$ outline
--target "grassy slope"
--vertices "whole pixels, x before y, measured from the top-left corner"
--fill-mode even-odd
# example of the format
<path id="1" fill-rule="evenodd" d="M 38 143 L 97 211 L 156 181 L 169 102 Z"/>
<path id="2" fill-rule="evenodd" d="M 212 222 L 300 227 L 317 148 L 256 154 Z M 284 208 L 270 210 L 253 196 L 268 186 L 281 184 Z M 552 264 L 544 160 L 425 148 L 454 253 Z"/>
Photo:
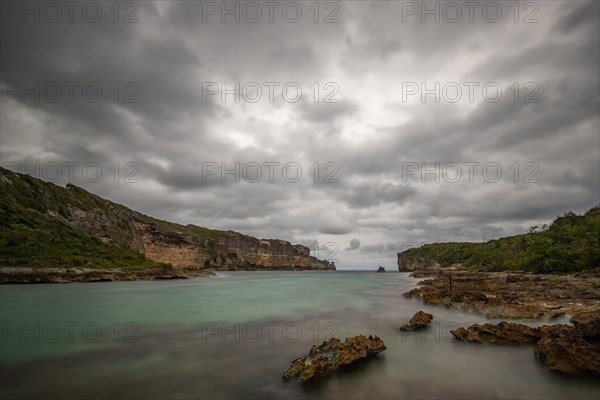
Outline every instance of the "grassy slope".
<path id="1" fill-rule="evenodd" d="M 588 210 L 583 216 L 568 212 L 559 217 L 544 231 L 507 237 L 482 243 L 442 243 L 428 244 L 415 249 L 409 249 L 404 253 L 435 260 L 443 266 L 447 266 L 454 263 L 461 263 L 467 266 L 478 267 L 488 270 L 522 270 L 536 272 L 572 272 L 593 269 L 600 267 L 600 205 Z"/>
<path id="2" fill-rule="evenodd" d="M 0 265 L 40 267 L 80 267 L 101 268 L 124 267 L 128 269 L 161 267 L 130 248 L 109 245 L 96 238 L 70 227 L 51 215 L 59 215 L 68 219 L 70 215 L 70 206 L 92 213 L 113 215 L 118 211 L 132 212 L 125 207 L 103 199 L 73 185 L 69 185 L 65 188 L 25 175 L 13 173 L 0 167 Z M 137 214 L 138 217 L 172 230 L 197 236 L 210 238 L 219 236 L 222 232 L 190 225 L 184 226 Z M 125 222 L 118 227 L 126 234 L 129 228 Z"/>

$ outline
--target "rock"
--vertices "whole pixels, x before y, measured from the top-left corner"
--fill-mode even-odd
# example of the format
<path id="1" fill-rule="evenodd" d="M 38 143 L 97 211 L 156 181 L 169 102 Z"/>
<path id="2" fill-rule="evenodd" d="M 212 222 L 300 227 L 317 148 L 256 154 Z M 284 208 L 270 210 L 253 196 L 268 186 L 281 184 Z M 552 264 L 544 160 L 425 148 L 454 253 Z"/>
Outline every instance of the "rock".
<path id="1" fill-rule="evenodd" d="M 380 265 L 376 272 L 386 272 L 385 268 L 381 266 Z"/>
<path id="2" fill-rule="evenodd" d="M 499 344 L 524 344 L 537 342 L 541 336 L 541 332 L 537 329 L 525 325 L 505 322 L 502 322 L 496 325 L 492 324 L 482 324 L 484 325 L 475 324 L 470 326 L 466 329 L 462 327 L 454 330 L 450 331 L 457 339 L 468 342 Z"/>
<path id="3" fill-rule="evenodd" d="M 540 276 L 532 276 L 523 272 L 519 274 L 508 274 L 506 277 L 506 283 L 523 282 L 540 282 L 544 280 L 544 278 Z"/>
<path id="4" fill-rule="evenodd" d="M 438 263 L 434 261 L 429 259 L 400 252 L 397 255 L 397 260 L 398 268 L 400 272 L 413 271 L 417 269 L 429 269 L 439 267 Z"/>
<path id="5" fill-rule="evenodd" d="M 585 337 L 596 338 L 600 338 L 600 312 L 597 311 L 582 313 L 574 315 L 569 321 L 574 324 L 578 331 Z"/>
<path id="6" fill-rule="evenodd" d="M 347 338 L 343 344 L 338 338 L 333 338 L 324 342 L 320 346 L 314 345 L 307 356 L 294 360 L 288 370 L 284 373 L 283 378 L 288 379 L 294 377 L 298 377 L 303 383 L 324 377 L 331 374 L 340 368 L 348 366 L 354 363 L 383 351 L 387 348 L 384 343 L 378 336 L 368 336 L 361 335 Z"/>
<path id="7" fill-rule="evenodd" d="M 422 311 L 418 311 L 410 320 L 408 324 L 403 325 L 400 329 L 403 331 L 413 331 L 424 327 L 431 322 L 433 318 L 432 314 L 426 313 Z"/>
<path id="8" fill-rule="evenodd" d="M 565 315 L 565 312 L 563 311 L 553 311 L 548 315 L 548 319 L 552 320 L 557 319 Z"/>
<path id="9" fill-rule="evenodd" d="M 600 375 L 600 344 L 598 341 L 592 342 L 586 340 L 580 331 L 576 328 L 564 325 L 556 325 L 550 329 L 546 329 L 546 333 L 538 342 L 534 349 L 534 356 L 545 364 L 550 370 L 568 375 Z"/>
<path id="10" fill-rule="evenodd" d="M 452 287 L 446 274 L 438 274 L 435 278 L 419 282 L 419 286 L 404 294 L 405 297 L 417 297 L 429 304 L 436 304 L 477 311 L 489 318 L 515 319 L 548 317 L 558 311 L 573 315 L 593 311 L 600 316 L 600 306 L 598 302 L 600 295 L 600 273 L 594 273 L 592 277 L 583 278 L 577 275 L 567 274 L 558 276 L 549 274 L 544 275 L 520 274 L 497 272 L 452 271 Z"/>
<path id="11" fill-rule="evenodd" d="M 583 314 L 573 319 L 578 322 L 575 327 L 564 325 L 546 325 L 535 328 L 519 324 L 503 322 L 496 324 L 472 325 L 465 329 L 461 327 L 451 332 L 457 339 L 468 342 L 499 344 L 519 344 L 536 343 L 534 350 L 534 356 L 545 364 L 550 370 L 570 375 L 600 375 L 600 342 L 597 334 L 593 336 L 597 315 L 587 315 Z"/>

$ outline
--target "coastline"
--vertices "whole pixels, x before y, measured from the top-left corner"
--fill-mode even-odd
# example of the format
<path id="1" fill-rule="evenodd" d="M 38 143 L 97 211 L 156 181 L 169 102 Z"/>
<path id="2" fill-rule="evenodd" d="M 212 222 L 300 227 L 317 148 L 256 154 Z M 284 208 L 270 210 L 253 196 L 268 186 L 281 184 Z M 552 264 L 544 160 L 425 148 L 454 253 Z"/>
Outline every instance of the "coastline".
<path id="1" fill-rule="evenodd" d="M 108 268 L 104 269 L 86 268 L 43 268 L 0 266 L 0 285 L 21 284 L 36 284 L 86 282 L 104 282 L 121 281 L 154 280 L 186 279 L 194 277 L 210 277 L 217 276 L 219 272 L 301 272 L 306 271 L 311 272 L 336 272 L 336 270 L 326 270 L 303 267 L 244 268 L 230 269 L 225 270 L 217 269 L 177 268 L 154 268 L 138 270 L 129 270 L 122 268 Z"/>
<path id="2" fill-rule="evenodd" d="M 42 268 L 20 267 L 5 267 L 0 267 L 0 284 L 19 284 L 52 283 L 95 282 L 127 281 L 144 280 L 153 280 L 186 279 L 190 277 L 209 277 L 217 274 L 208 270 L 159 268 L 139 270 L 125 270 L 120 268 L 104 269 L 80 268 Z"/>

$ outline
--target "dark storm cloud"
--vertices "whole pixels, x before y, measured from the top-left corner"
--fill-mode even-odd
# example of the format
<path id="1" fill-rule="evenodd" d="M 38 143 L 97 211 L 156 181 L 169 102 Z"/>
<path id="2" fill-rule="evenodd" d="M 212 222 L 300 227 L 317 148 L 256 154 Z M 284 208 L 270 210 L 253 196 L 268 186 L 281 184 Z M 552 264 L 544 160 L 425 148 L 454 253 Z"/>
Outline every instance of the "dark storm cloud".
<path id="1" fill-rule="evenodd" d="M 464 240 L 478 241 L 526 231 L 531 225 L 545 223 L 568 209 L 581 212 L 599 202 L 600 122 L 600 80 L 598 2 L 538 2 L 537 24 L 514 23 L 509 2 L 502 4 L 504 17 L 497 24 L 484 21 L 478 13 L 475 21 L 421 23 L 419 14 L 402 23 L 403 2 L 341 2 L 336 24 L 314 23 L 307 7 L 301 21 L 221 23 L 218 15 L 203 23 L 201 2 L 139 1 L 138 24 L 113 23 L 110 11 L 99 23 L 22 23 L 14 20 L 1 24 L 1 80 L 5 92 L 7 83 L 98 82 L 105 90 L 101 101 L 24 102 L 12 94 L 0 105 L 1 162 L 96 162 L 106 169 L 115 162 L 136 162 L 138 184 L 116 184 L 109 179 L 94 183 L 80 179 L 75 182 L 98 194 L 160 218 L 222 229 L 231 229 L 266 238 L 280 238 L 308 245 L 331 242 L 338 244 L 341 268 L 394 264 L 395 253 L 417 243 Z M 431 88 L 437 82 L 498 82 L 504 89 L 500 102 L 466 102 L 402 101 L 402 82 L 424 82 Z M 502 166 L 503 178 L 497 183 L 485 182 L 479 170 L 474 182 L 423 181 L 420 174 L 404 179 L 402 166 L 409 162 L 432 167 L 435 163 L 496 162 Z M 220 173 L 203 178 L 203 163 L 245 164 L 270 162 L 297 163 L 302 167 L 302 180 L 291 183 L 280 177 L 269 183 L 264 175 L 258 183 L 222 179 Z M 278 90 L 272 103 L 264 96 L 257 102 L 234 102 L 232 94 L 223 101 L 220 93 L 203 98 L 203 83 L 224 83 L 230 88 L 250 82 L 298 83 L 304 95 L 298 102 L 288 102 Z M 114 102 L 109 86 L 115 82 L 137 84 L 136 103 Z M 537 103 L 523 103 L 526 82 L 538 84 Z M 337 84 L 337 103 L 323 103 L 328 81 Z M 336 164 L 336 183 L 323 183 L 326 162 Z M 535 163 L 537 183 L 523 183 L 527 162 Z M 521 85 L 519 101 L 515 102 L 509 86 L 518 81 Z M 517 163 L 520 169 L 517 183 L 510 167 Z M 319 103 L 313 98 L 315 82 L 320 92 Z"/>
<path id="2" fill-rule="evenodd" d="M 559 9 L 559 13 L 560 17 L 556 23 L 555 28 L 565 33 L 569 33 L 572 31 L 582 29 L 589 29 L 597 33 L 599 28 L 598 23 L 598 16 L 600 4 L 597 2 L 588 2 L 574 7 L 572 4 L 566 4 Z"/>
<path id="3" fill-rule="evenodd" d="M 376 206 L 382 203 L 391 203 L 401 205 L 408 198 L 416 194 L 417 190 L 408 185 L 372 182 L 374 183 L 355 184 L 349 187 L 344 193 L 342 198 L 348 203 L 351 208 L 366 208 Z"/>

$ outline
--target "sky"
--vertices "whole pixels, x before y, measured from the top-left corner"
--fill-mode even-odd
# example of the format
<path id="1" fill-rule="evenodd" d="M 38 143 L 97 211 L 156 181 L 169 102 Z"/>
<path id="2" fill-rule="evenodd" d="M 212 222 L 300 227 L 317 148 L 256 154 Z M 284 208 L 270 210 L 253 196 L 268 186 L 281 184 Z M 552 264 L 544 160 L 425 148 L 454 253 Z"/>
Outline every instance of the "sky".
<path id="1" fill-rule="evenodd" d="M 317 257 L 336 262 L 338 269 L 396 268 L 396 253 L 427 242 L 482 241 L 527 232 L 530 226 L 547 223 L 565 211 L 583 212 L 600 202 L 600 30 L 598 1 L 445 2 L 359 1 L 248 1 L 26 2 L 1 1 L 0 18 L 0 165 L 59 184 L 73 183 L 103 197 L 161 219 L 306 244 Z"/>

